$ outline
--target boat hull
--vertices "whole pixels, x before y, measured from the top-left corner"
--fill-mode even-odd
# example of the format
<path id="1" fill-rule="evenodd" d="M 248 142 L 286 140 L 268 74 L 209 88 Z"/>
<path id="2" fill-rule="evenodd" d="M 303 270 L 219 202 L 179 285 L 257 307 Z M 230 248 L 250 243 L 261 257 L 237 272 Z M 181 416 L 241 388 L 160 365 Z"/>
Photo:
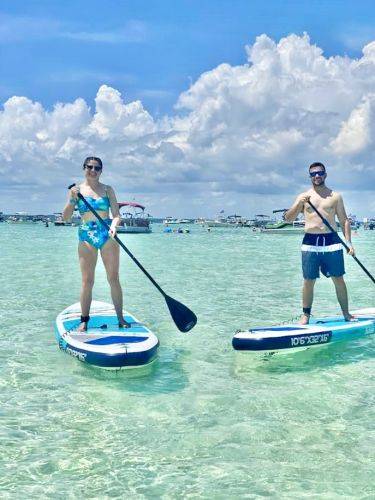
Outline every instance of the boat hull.
<path id="1" fill-rule="evenodd" d="M 150 234 L 152 231 L 150 227 L 146 227 L 126 226 L 119 226 L 121 227 L 117 227 L 117 233 L 122 234 Z"/>

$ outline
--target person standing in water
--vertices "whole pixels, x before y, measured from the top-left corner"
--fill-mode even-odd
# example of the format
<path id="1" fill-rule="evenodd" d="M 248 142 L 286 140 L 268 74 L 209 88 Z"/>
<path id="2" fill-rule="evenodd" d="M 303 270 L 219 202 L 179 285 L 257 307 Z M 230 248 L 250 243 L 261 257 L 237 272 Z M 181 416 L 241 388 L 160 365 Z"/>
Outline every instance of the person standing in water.
<path id="1" fill-rule="evenodd" d="M 92 291 L 94 283 L 95 271 L 99 249 L 103 261 L 111 291 L 112 300 L 118 317 L 119 327 L 127 327 L 131 326 L 123 319 L 123 296 L 119 278 L 119 246 L 113 238 L 116 234 L 116 228 L 120 221 L 119 209 L 114 190 L 109 186 L 99 182 L 103 167 L 101 159 L 96 157 L 87 157 L 83 164 L 83 168 L 85 179 L 79 186 L 75 186 L 70 189 L 67 202 L 63 210 L 62 215 L 65 221 L 70 220 L 75 209 L 79 210 L 81 217 L 81 223 L 78 230 L 79 243 L 78 248 L 79 261 L 82 275 L 82 285 L 80 297 L 81 307 L 81 322 L 77 331 L 86 331 L 90 316 L 89 316 L 92 299 Z M 90 204 L 107 223 L 111 227 L 109 232 L 78 197 L 78 191 L 86 198 Z M 109 219 L 109 211 L 111 211 L 113 219 Z"/>
<path id="2" fill-rule="evenodd" d="M 300 213 L 304 213 L 305 223 L 305 234 L 302 245 L 303 297 L 303 313 L 300 324 L 308 324 L 310 319 L 315 281 L 319 276 L 320 271 L 327 277 L 332 278 L 336 291 L 337 298 L 346 321 L 351 321 L 355 319 L 349 312 L 347 288 L 343 277 L 345 273 L 343 251 L 343 247 L 337 234 L 336 215 L 338 219 L 349 248 L 349 255 L 355 256 L 355 251 L 351 242 L 351 233 L 350 222 L 347 216 L 341 194 L 332 190 L 325 185 L 327 174 L 325 166 L 319 162 L 310 164 L 309 171 L 312 187 L 307 191 L 299 195 L 293 205 L 285 214 L 285 220 L 292 223 Z M 308 203 L 309 200 L 327 220 L 336 232 L 331 232 Z"/>

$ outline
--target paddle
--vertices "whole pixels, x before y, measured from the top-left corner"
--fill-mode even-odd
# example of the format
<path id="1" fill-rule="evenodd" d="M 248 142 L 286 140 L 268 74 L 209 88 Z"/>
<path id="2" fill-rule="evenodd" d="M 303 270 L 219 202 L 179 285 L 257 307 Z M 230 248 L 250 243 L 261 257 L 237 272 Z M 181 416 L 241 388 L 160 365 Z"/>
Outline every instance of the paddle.
<path id="1" fill-rule="evenodd" d="M 167 295 L 159 285 L 142 265 L 124 244 L 116 234 L 114 238 L 121 247 L 135 263 L 164 297 L 173 320 L 179 330 L 183 332 L 187 332 L 195 326 L 197 322 L 197 317 L 188 307 Z M 81 193 L 77 192 L 77 196 L 106 228 L 109 232 L 110 227 L 102 218 L 90 204 Z M 72 184 L 67 188 L 70 189 L 76 184 Z"/>
<path id="2" fill-rule="evenodd" d="M 331 232 L 336 232 L 331 225 L 322 215 L 318 210 L 311 202 L 312 201 L 308 200 L 306 201 L 322 220 L 325 225 L 329 228 Z M 375 283 L 375 279 L 355 255 L 352 255 L 353 258 L 373 282 L 374 283 Z M 342 244 L 348 252 L 350 250 L 349 246 L 338 236 Z"/>

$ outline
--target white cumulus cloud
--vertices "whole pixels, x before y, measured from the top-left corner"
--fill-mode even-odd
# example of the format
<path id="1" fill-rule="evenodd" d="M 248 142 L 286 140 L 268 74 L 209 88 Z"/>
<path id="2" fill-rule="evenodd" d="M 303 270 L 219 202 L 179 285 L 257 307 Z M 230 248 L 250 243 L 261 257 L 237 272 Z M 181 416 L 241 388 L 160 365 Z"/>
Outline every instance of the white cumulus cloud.
<path id="1" fill-rule="evenodd" d="M 56 193 L 69 180 L 80 175 L 80 167 L 85 156 L 94 155 L 103 157 L 107 182 L 113 183 L 122 196 L 139 195 L 147 199 L 156 212 L 158 200 L 163 199 L 166 207 L 158 213 L 176 209 L 182 213 L 201 209 L 205 204 L 213 211 L 224 206 L 233 206 L 233 200 L 238 200 L 238 207 L 250 206 L 247 200 L 251 197 L 264 204 L 264 192 L 271 197 L 284 196 L 287 200 L 306 184 L 306 168 L 312 161 L 322 161 L 327 164 L 329 179 L 337 190 L 365 191 L 375 180 L 373 161 L 374 139 L 375 42 L 365 45 L 361 59 L 352 59 L 345 56 L 325 57 L 324 52 L 311 42 L 307 34 L 299 36 L 293 34 L 276 42 L 265 35 L 258 36 L 253 45 L 246 47 L 247 58 L 241 66 L 222 64 L 202 74 L 178 99 L 174 114 L 156 119 L 144 108 L 141 101 L 128 102 L 115 88 L 103 85 L 98 89 L 94 110 L 82 99 L 66 104 L 58 103 L 51 111 L 25 97 L 13 97 L 4 103 L 0 116 L 0 158 L 4 181 L 2 193 L 17 188 L 17 193 L 49 184 L 51 193 Z"/>

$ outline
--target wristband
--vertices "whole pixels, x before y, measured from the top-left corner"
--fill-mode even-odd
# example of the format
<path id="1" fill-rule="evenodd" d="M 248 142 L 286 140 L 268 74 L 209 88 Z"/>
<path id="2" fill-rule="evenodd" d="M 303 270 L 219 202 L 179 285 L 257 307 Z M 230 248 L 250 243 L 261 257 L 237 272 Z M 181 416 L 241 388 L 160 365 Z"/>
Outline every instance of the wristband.
<path id="1" fill-rule="evenodd" d="M 345 240 L 347 245 L 351 250 L 353 247 L 352 243 L 347 240 Z"/>

